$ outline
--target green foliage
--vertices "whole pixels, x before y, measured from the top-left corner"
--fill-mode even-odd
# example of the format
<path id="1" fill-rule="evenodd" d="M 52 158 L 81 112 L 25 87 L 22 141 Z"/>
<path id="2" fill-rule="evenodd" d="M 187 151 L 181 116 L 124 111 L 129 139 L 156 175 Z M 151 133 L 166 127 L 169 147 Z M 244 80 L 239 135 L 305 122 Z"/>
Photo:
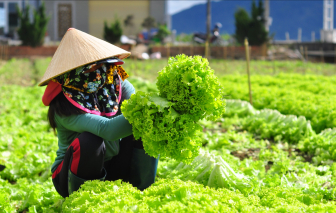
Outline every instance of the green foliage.
<path id="1" fill-rule="evenodd" d="M 251 21 L 249 16 L 245 9 L 241 8 L 240 8 L 235 12 L 234 17 L 235 15 L 235 26 L 236 28 L 235 33 L 235 37 L 238 43 L 243 44 L 244 44 L 244 39 L 248 37 L 248 30 L 250 21 Z"/>
<path id="2" fill-rule="evenodd" d="M 227 99 L 226 102 L 226 109 L 224 115 L 223 113 L 223 117 L 232 117 L 235 115 L 237 115 L 239 117 L 245 117 L 249 115 L 252 115 L 256 113 L 256 111 L 252 105 L 249 102 L 240 100 L 235 100 Z"/>
<path id="3" fill-rule="evenodd" d="M 264 109 L 259 111 L 256 111 L 254 115 L 248 116 L 243 123 L 243 128 L 247 130 L 252 133 L 256 133 L 262 137 L 262 138 L 273 139 L 276 141 L 285 141 L 289 143 L 297 143 L 304 138 L 314 135 L 315 133 L 312 129 L 310 122 L 306 120 L 306 118 L 302 116 L 298 117 L 293 115 L 289 115 L 285 116 L 275 110 Z"/>
<path id="4" fill-rule="evenodd" d="M 188 43 L 192 42 L 193 36 L 193 34 L 186 34 L 182 33 L 177 35 L 176 36 L 175 40 L 179 42 L 188 42 Z"/>
<path id="5" fill-rule="evenodd" d="M 41 95 L 43 92 L 43 88 L 35 87 L 26 87 L 14 85 L 5 85 L 0 87 L 1 91 L 0 96 L 0 132 L 0 164 L 5 166 L 4 170 L 0 172 L 0 189 L 1 193 L 4 197 L 0 197 L 0 212 L 23 212 L 27 211 L 36 212 L 60 212 L 61 198 L 55 190 L 51 180 L 51 174 L 50 167 L 56 156 L 57 144 L 57 139 L 51 130 L 47 121 L 47 108 L 41 104 Z M 10 64 L 16 62 L 11 60 Z"/>
<path id="6" fill-rule="evenodd" d="M 154 94 L 147 94 L 140 92 L 131 96 L 130 100 L 124 101 L 123 105 L 121 109 L 124 115 L 132 125 L 135 138 L 142 138 L 145 151 L 150 155 L 156 157 L 160 154 L 164 157 L 170 157 L 184 162 L 189 163 L 198 155 L 198 151 L 200 144 L 195 136 L 200 127 L 196 122 L 203 118 L 215 119 L 220 117 L 225 109 L 225 103 L 222 95 L 222 91 L 217 78 L 209 66 L 208 61 L 199 56 L 194 57 L 188 57 L 184 55 L 180 55 L 175 58 L 170 58 L 168 64 L 159 74 L 157 85 L 160 92 L 161 97 Z"/>
<path id="7" fill-rule="evenodd" d="M 113 21 L 109 27 L 106 20 L 105 22 L 104 20 L 104 34 L 103 36 L 106 41 L 111 43 L 114 44 L 120 42 L 120 38 L 123 32 L 122 29 L 119 19 L 116 18 L 114 22 Z"/>
<path id="8" fill-rule="evenodd" d="M 154 18 L 150 16 L 146 18 L 145 18 L 141 25 L 143 27 L 147 29 L 147 30 L 151 30 L 149 29 L 156 27 L 156 22 Z"/>
<path id="9" fill-rule="evenodd" d="M 310 137 L 303 138 L 300 142 L 299 147 L 302 151 L 308 152 L 310 155 L 314 156 L 312 159 L 313 163 L 317 165 L 324 164 L 332 164 L 335 160 L 336 162 L 336 129 L 326 129 L 319 134 L 317 135 L 313 135 Z"/>
<path id="10" fill-rule="evenodd" d="M 184 181 L 188 181 L 188 180 L 214 188 L 227 188 L 233 190 L 238 190 L 243 193 L 246 194 L 250 193 L 253 189 L 252 185 L 248 177 L 241 174 L 235 172 L 226 161 L 225 161 L 219 156 L 205 152 L 200 154 L 199 156 L 194 159 L 190 165 L 173 161 L 162 169 L 159 174 L 160 178 L 171 179 L 179 179 Z"/>
<path id="11" fill-rule="evenodd" d="M 6 195 L 5 200 L 10 201 L 7 203 L 3 203 L 0 195 L 0 208 L 1 212 L 23 212 L 29 210 L 29 212 L 60 212 L 62 203 L 62 198 L 55 190 L 51 178 L 48 179 L 48 181 L 42 183 L 38 182 L 32 182 L 24 178 L 17 181 L 14 185 L 0 179 L 0 187 L 1 195 Z"/>
<path id="12" fill-rule="evenodd" d="M 199 56 L 189 57 L 184 54 L 169 58 L 168 65 L 161 70 L 157 79 L 157 86 L 161 96 L 174 103 L 173 107 L 178 113 L 185 114 L 192 114 L 193 120 L 197 121 L 204 118 L 211 120 L 215 120 L 223 114 L 225 110 L 224 91 L 213 71 L 210 67 L 208 60 Z"/>
<path id="13" fill-rule="evenodd" d="M 125 27 L 133 27 L 134 26 L 133 19 L 134 21 L 134 16 L 133 15 L 129 15 L 125 18 L 124 23 Z"/>
<path id="14" fill-rule="evenodd" d="M 333 83 L 336 82 L 336 78 L 329 76 L 328 77 L 322 76 L 290 74 L 280 74 L 275 76 L 255 75 L 251 76 L 251 82 L 253 94 L 253 106 L 257 109 L 263 109 L 265 108 L 278 110 L 281 114 L 290 115 L 303 116 L 310 121 L 313 129 L 318 133 L 327 128 L 331 128 L 336 127 L 336 106 L 333 100 L 336 98 L 335 94 L 336 90 Z M 248 101 L 249 99 L 248 89 L 246 85 L 247 77 L 238 75 L 232 75 L 220 79 L 222 85 L 232 85 L 225 88 L 226 95 L 232 99 L 239 99 Z"/>
<path id="15" fill-rule="evenodd" d="M 29 14 L 30 8 L 28 4 L 21 12 L 18 8 L 18 13 L 20 21 L 19 20 L 20 26 L 18 32 L 19 36 L 22 41 L 22 45 L 30 46 L 34 47 L 43 45 L 44 39 L 45 34 L 47 29 L 47 25 L 50 18 L 46 16 L 45 8 L 45 4 L 43 1 L 42 3 L 37 10 L 34 10 L 33 19 L 33 21 L 30 20 L 30 12 Z"/>
<path id="16" fill-rule="evenodd" d="M 263 4 L 261 0 L 259 0 L 258 6 L 257 7 L 254 0 L 252 2 L 251 14 L 251 18 L 245 10 L 241 8 L 236 11 L 235 14 L 235 27 L 236 25 L 235 38 L 236 38 L 238 43 L 243 44 L 244 44 L 244 39 L 248 37 L 249 44 L 252 45 L 261 45 L 268 41 L 268 33 L 265 28 L 264 26 L 265 22 L 264 15 L 264 11 Z"/>
<path id="17" fill-rule="evenodd" d="M 33 87 L 22 87 L 13 85 L 11 86 L 1 86 L 0 100 L 7 100 L 0 103 L 0 162 L 6 166 L 6 169 L 1 172 L 1 177 L 13 181 L 23 177 L 28 178 L 46 180 L 51 173 L 50 167 L 56 156 L 55 152 L 57 149 L 57 139 L 51 130 L 47 121 L 47 109 L 41 102 L 41 94 L 43 94 L 43 88 Z"/>
<path id="18" fill-rule="evenodd" d="M 159 24 L 158 31 L 156 35 L 155 34 L 154 39 L 156 39 L 160 41 L 162 43 L 164 43 L 164 39 L 169 35 L 170 35 L 170 31 L 169 30 L 165 24 Z"/>
<path id="19" fill-rule="evenodd" d="M 322 201 L 317 199 L 310 195 L 304 193 L 298 189 L 283 187 L 274 187 L 264 188 L 256 195 L 245 196 L 241 193 L 232 191 L 224 188 L 216 189 L 205 187 L 199 184 L 188 181 L 163 179 L 158 181 L 141 193 L 129 184 L 118 181 L 110 182 L 88 181 L 84 183 L 80 189 L 69 196 L 65 201 L 62 207 L 63 212 L 196 212 L 295 212 L 331 212 L 335 211 L 335 203 Z"/>
<path id="20" fill-rule="evenodd" d="M 336 187 L 335 138 L 335 129 L 323 129 L 334 124 L 335 112 L 335 77 L 329 76 L 281 74 L 272 76 L 262 75 L 252 75 L 252 84 L 254 107 L 245 101 L 227 100 L 225 116 L 214 121 L 204 120 L 197 121 L 204 128 L 191 138 L 199 144 L 202 140 L 203 149 L 212 154 L 196 159 L 188 165 L 182 162 L 165 157 L 160 159 L 156 183 L 142 192 L 128 184 L 120 181 L 111 182 L 87 181 L 79 191 L 64 199 L 55 191 L 51 178 L 50 167 L 56 155 L 57 139 L 46 121 L 47 109 L 41 102 L 41 96 L 45 88 L 35 87 L 25 87 L 21 85 L 33 85 L 35 77 L 45 69 L 50 58 L 45 61 L 41 59 L 32 63 L 26 60 L 12 59 L 0 68 L 0 79 L 2 83 L 0 97 L 0 164 L 6 167 L 0 174 L 0 212 L 69 212 L 261 212 L 335 212 Z M 141 127 L 145 131 L 152 131 L 164 124 L 180 127 L 179 136 L 191 133 L 190 126 L 177 122 L 183 114 L 176 112 L 177 117 L 173 119 L 174 102 L 165 100 L 150 92 L 157 92 L 155 84 L 139 78 L 129 78 L 137 90 L 141 90 L 150 94 L 138 93 L 134 97 L 140 105 L 133 105 L 134 113 L 141 112 L 134 119 L 146 118 Z M 245 75 L 227 75 L 219 79 L 224 91 L 231 98 L 249 100 Z M 147 75 L 148 79 L 155 77 L 154 70 L 167 64 L 167 60 L 146 62 L 128 61 L 124 67 L 135 75 Z M 276 64 L 277 68 L 293 73 L 302 67 L 302 62 L 284 62 Z M 300 126 L 306 127 L 310 119 L 315 129 L 325 130 L 318 134 L 309 136 L 300 130 Z M 269 62 L 253 62 L 254 69 L 263 74 L 273 72 L 268 70 Z M 334 69 L 332 65 L 308 64 L 307 69 L 313 72 L 325 69 Z M 230 69 L 239 69 L 239 62 L 227 62 Z M 159 122 L 148 128 L 150 117 L 156 117 Z M 272 108 L 291 116 L 284 116 L 273 110 L 257 110 L 265 108 Z M 213 185 L 204 187 L 209 181 L 212 172 Z M 195 144 L 188 144 L 190 149 L 196 148 Z M 227 163 L 224 167 L 218 159 Z M 233 172 L 223 172 L 231 168 Z M 185 117 L 186 122 L 193 120 Z M 297 138 L 301 141 L 296 145 Z M 215 66 L 218 61 L 212 61 Z M 158 136 L 163 137 L 165 132 Z"/>
<path id="21" fill-rule="evenodd" d="M 200 126 L 190 119 L 191 115 L 179 115 L 172 107 L 172 103 L 154 93 L 149 93 L 137 92 L 136 94 L 132 95 L 130 99 L 124 101 L 121 109 L 126 119 L 132 124 L 133 134 L 136 139 L 142 138 L 145 151 L 150 155 L 156 157 L 160 155 L 163 157 L 170 157 L 180 161 L 189 162 L 198 155 L 198 151 L 201 145 L 195 135 L 197 131 L 201 130 Z"/>

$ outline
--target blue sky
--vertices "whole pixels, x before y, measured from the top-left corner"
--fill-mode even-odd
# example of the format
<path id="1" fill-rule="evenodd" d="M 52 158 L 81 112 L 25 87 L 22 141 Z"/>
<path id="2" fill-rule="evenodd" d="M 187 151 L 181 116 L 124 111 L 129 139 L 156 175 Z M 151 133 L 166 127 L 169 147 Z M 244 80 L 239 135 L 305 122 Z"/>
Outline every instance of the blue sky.
<path id="1" fill-rule="evenodd" d="M 197 4 L 202 4 L 207 2 L 207 0 L 168 0 L 168 14 L 172 14 L 171 15 L 179 12 L 183 10 L 191 7 Z"/>

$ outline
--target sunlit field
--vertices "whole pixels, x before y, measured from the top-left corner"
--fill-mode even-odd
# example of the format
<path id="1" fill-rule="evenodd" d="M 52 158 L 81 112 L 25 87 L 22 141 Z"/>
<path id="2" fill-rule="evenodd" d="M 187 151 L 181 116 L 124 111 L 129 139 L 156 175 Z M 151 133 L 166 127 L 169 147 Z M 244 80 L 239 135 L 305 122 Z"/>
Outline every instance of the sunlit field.
<path id="1" fill-rule="evenodd" d="M 87 181 L 81 189 L 65 199 L 58 195 L 52 184 L 50 168 L 56 156 L 57 138 L 47 121 L 47 108 L 40 102 L 45 87 L 36 86 L 52 58 L 41 58 L 36 60 L 14 59 L 0 63 L 0 170 L 0 212 L 177 212 L 336 212 L 336 85 L 336 66 L 332 64 L 316 63 L 297 61 L 251 61 L 252 104 L 250 104 L 245 61 L 211 60 L 210 64 L 224 91 L 226 102 L 226 110 L 219 120 L 213 121 L 201 120 L 199 123 L 204 129 L 196 134 L 202 145 L 199 156 L 188 165 L 169 158 L 160 158 L 156 183 L 142 192 L 128 184 L 120 181 L 110 182 Z M 141 61 L 127 58 L 123 66 L 130 76 L 129 80 L 138 91 L 157 92 L 155 81 L 159 72 L 168 64 L 166 59 Z"/>

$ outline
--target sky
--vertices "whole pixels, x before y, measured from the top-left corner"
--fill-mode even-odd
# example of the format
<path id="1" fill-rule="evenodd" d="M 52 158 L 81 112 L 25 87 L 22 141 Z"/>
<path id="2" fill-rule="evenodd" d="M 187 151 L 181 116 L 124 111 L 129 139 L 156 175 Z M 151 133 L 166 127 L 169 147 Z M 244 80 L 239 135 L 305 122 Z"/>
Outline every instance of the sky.
<path id="1" fill-rule="evenodd" d="M 183 10 L 191 7 L 197 4 L 203 4 L 207 2 L 207 0 L 168 0 L 168 14 L 172 15 L 179 12 Z"/>

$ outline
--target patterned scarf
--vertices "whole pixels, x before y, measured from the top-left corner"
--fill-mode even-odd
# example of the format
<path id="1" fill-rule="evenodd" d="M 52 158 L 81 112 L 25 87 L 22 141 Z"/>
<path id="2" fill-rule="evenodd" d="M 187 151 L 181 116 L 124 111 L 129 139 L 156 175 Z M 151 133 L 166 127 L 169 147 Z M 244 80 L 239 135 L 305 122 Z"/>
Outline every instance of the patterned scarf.
<path id="1" fill-rule="evenodd" d="M 128 75 L 122 67 L 112 64 L 95 62 L 95 63 L 83 66 L 70 71 L 52 80 L 59 83 L 62 85 L 62 89 L 65 96 L 74 106 L 88 113 L 110 117 L 114 115 L 118 112 L 120 100 L 122 95 L 121 81 L 126 79 Z"/>

